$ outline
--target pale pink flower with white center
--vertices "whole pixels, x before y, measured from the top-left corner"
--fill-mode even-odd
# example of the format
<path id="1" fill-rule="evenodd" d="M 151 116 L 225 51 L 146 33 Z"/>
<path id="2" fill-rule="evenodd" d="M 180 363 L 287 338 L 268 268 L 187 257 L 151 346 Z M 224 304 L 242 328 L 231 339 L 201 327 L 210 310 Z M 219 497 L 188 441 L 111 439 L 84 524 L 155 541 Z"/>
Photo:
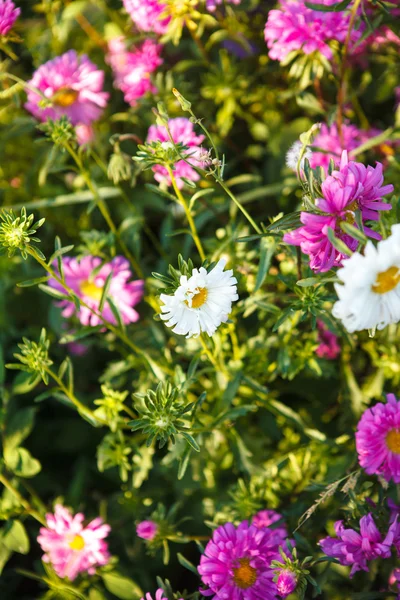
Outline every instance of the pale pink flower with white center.
<path id="1" fill-rule="evenodd" d="M 196 135 L 193 124 L 189 119 L 181 117 L 168 120 L 168 126 L 170 130 L 172 138 L 175 144 L 182 143 L 189 149 L 184 152 L 187 160 L 181 160 L 174 164 L 174 175 L 179 188 L 182 188 L 184 184 L 183 178 L 187 179 L 194 182 L 199 180 L 200 176 L 192 166 L 203 168 L 204 164 L 204 150 L 200 147 L 206 136 L 202 135 Z M 152 125 L 149 129 L 147 142 L 153 142 L 157 141 L 171 143 L 167 130 L 164 126 L 156 125 Z M 151 168 L 155 174 L 155 179 L 161 183 L 166 183 L 169 187 L 171 184 L 171 180 L 167 170 L 164 166 L 156 165 Z"/>
<path id="2" fill-rule="evenodd" d="M 105 540 L 111 529 L 109 525 L 103 523 L 102 519 L 98 517 L 85 526 L 83 522 L 85 517 L 81 512 L 73 516 L 70 511 L 57 503 L 54 514 L 46 514 L 47 527 L 42 527 L 37 540 L 45 554 L 42 559 L 46 563 L 50 563 L 59 577 L 74 580 L 80 572 L 86 572 L 92 576 L 95 572 L 97 567 L 106 565 L 110 559 L 107 542 Z"/>
<path id="3" fill-rule="evenodd" d="M 164 34 L 167 29 L 171 18 L 162 16 L 167 6 L 160 0 L 123 0 L 124 7 L 127 13 L 128 13 L 138 29 L 147 32 L 154 32 L 160 34 Z"/>
<path id="4" fill-rule="evenodd" d="M 114 86 L 122 91 L 126 102 L 133 106 L 137 104 L 138 99 L 149 93 L 156 93 L 157 89 L 152 82 L 151 76 L 162 63 L 163 59 L 159 56 L 163 46 L 150 39 L 145 40 L 142 44 L 135 49 L 127 50 L 124 38 L 120 37 L 112 40 L 108 45 L 109 51 L 107 57 L 107 61 L 110 65 L 113 71 L 114 77 Z"/>

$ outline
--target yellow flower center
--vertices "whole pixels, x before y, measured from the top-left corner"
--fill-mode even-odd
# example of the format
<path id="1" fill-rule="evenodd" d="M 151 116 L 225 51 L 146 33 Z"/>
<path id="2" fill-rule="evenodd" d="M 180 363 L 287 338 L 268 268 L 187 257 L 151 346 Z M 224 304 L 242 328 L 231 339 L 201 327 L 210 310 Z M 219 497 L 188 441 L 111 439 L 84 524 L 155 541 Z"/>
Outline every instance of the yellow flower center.
<path id="1" fill-rule="evenodd" d="M 394 430 L 389 431 L 386 437 L 386 441 L 388 449 L 391 451 L 396 454 L 400 454 L 400 430 L 396 429 L 392 429 Z"/>
<path id="2" fill-rule="evenodd" d="M 240 566 L 233 569 L 234 573 L 233 581 L 238 588 L 242 589 L 246 589 L 254 585 L 257 579 L 257 570 L 249 565 L 251 559 L 243 558 L 239 560 Z"/>
<path id="3" fill-rule="evenodd" d="M 92 282 L 88 281 L 85 281 L 81 283 L 80 287 L 81 293 L 98 302 L 100 302 L 102 295 L 103 290 L 102 287 L 99 287 Z"/>
<path id="4" fill-rule="evenodd" d="M 70 106 L 74 104 L 77 99 L 79 92 L 75 90 L 68 88 L 62 88 L 54 94 L 52 98 L 52 102 L 58 106 L 65 108 Z"/>
<path id="5" fill-rule="evenodd" d="M 77 534 L 69 544 L 69 545 L 72 550 L 79 551 L 83 550 L 85 546 L 85 542 L 82 536 L 78 534 Z"/>
<path id="6" fill-rule="evenodd" d="M 205 288 L 197 288 L 196 293 L 193 295 L 191 304 L 191 308 L 195 308 L 196 309 L 200 307 L 206 302 L 208 295 L 208 290 Z M 186 303 L 189 307 L 189 304 L 187 300 Z"/>
<path id="7" fill-rule="evenodd" d="M 391 291 L 396 288 L 400 281 L 400 271 L 398 267 L 394 266 L 383 272 L 378 274 L 375 282 L 372 286 L 372 291 L 378 294 L 384 294 Z"/>

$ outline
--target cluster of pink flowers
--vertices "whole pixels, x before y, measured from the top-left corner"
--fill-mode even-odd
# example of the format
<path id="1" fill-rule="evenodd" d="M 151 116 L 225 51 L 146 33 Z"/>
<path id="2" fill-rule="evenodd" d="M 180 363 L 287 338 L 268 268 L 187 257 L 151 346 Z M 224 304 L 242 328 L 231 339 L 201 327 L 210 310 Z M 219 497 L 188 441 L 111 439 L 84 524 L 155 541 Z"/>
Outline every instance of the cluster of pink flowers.
<path id="1" fill-rule="evenodd" d="M 151 81 L 151 76 L 162 63 L 163 61 L 160 55 L 162 46 L 150 39 L 146 40 L 134 50 L 127 51 L 124 38 L 120 37 L 112 40 L 108 46 L 109 51 L 107 57 L 107 61 L 112 68 L 114 76 L 114 85 L 123 92 L 125 101 L 132 106 L 136 106 L 138 99 L 149 93 L 156 93 L 157 89 Z"/>
<path id="2" fill-rule="evenodd" d="M 243 521 L 236 528 L 231 522 L 219 527 L 214 532 L 212 538 L 206 547 L 198 568 L 203 583 L 208 586 L 200 592 L 206 596 L 213 596 L 215 600 L 233 599 L 238 600 L 273 600 L 277 598 L 278 590 L 274 578 L 274 572 L 271 566 L 271 561 L 281 559 L 279 549 L 287 550 L 286 542 L 287 536 L 286 526 L 281 526 L 275 529 L 268 526 L 281 520 L 281 515 L 272 511 L 262 511 L 253 518 L 251 525 L 248 521 Z M 281 589 L 279 593 L 283 593 L 284 586 L 281 581 Z"/>
<path id="3" fill-rule="evenodd" d="M 92 138 L 92 123 L 99 119 L 107 103 L 109 94 L 103 91 L 104 79 L 104 72 L 98 69 L 96 65 L 91 62 L 86 55 L 78 56 L 74 50 L 70 50 L 64 54 L 43 64 L 37 69 L 29 83 L 25 108 L 39 120 L 44 122 L 49 119 L 56 120 L 63 116 L 67 116 L 76 129 L 78 140 L 84 144 Z M 48 103 L 45 107 L 43 103 L 48 99 Z"/>
<path id="4" fill-rule="evenodd" d="M 98 311 L 105 283 L 111 272 L 112 276 L 107 295 L 118 309 L 125 325 L 139 320 L 139 315 L 133 307 L 142 299 L 144 284 L 142 280 L 129 281 L 132 276 L 128 260 L 121 256 L 117 256 L 109 262 L 102 264 L 101 258 L 90 256 L 85 256 L 80 261 L 71 257 L 63 257 L 63 269 L 66 283 L 87 306 L 81 305 L 78 312 L 74 303 L 69 300 L 61 300 L 59 304 L 63 309 L 62 314 L 66 319 L 76 314 L 82 325 L 98 326 L 102 324 L 102 320 L 91 311 Z M 107 300 L 101 314 L 104 319 L 115 324 L 117 320 Z M 64 293 L 64 287 L 52 278 L 48 285 Z"/>
<path id="5" fill-rule="evenodd" d="M 44 553 L 43 561 L 51 564 L 59 577 L 74 580 L 79 573 L 86 572 L 93 576 L 97 567 L 106 565 L 109 561 L 110 557 L 105 539 L 108 535 L 111 528 L 98 517 L 85 526 L 83 522 L 85 518 L 83 514 L 79 513 L 73 516 L 69 510 L 58 504 L 55 508 L 54 514 L 46 514 L 47 527 L 40 528 L 40 533 L 37 539 Z"/>
<path id="6" fill-rule="evenodd" d="M 160 0 L 122 0 L 126 11 L 128 13 L 138 29 L 145 32 L 154 32 L 158 34 L 164 34 L 167 30 L 170 19 L 164 17 L 166 6 L 167 5 Z"/>
<path id="7" fill-rule="evenodd" d="M 14 24 L 21 12 L 20 8 L 15 6 L 14 2 L 11 0 L 0 0 L 0 35 L 5 36 L 10 30 Z"/>
<path id="8" fill-rule="evenodd" d="M 328 360 L 332 360 L 336 359 L 339 355 L 341 350 L 340 346 L 338 342 L 338 337 L 327 328 L 323 321 L 319 320 L 317 322 L 318 334 L 318 338 L 319 344 L 316 350 L 316 353 L 319 358 L 324 358 Z"/>
<path id="9" fill-rule="evenodd" d="M 400 403 L 393 394 L 387 394 L 387 404 L 379 403 L 364 412 L 357 426 L 356 439 L 356 445 L 359 463 L 365 470 L 367 474 L 375 474 L 384 477 L 388 482 L 393 480 L 396 484 L 400 483 Z"/>
<path id="10" fill-rule="evenodd" d="M 177 117 L 168 121 L 168 126 L 173 140 L 175 144 L 181 143 L 189 149 L 185 152 L 186 160 L 181 160 L 175 163 L 174 168 L 174 175 L 177 181 L 178 186 L 182 188 L 184 184 L 183 178 L 187 179 L 194 182 L 199 180 L 200 176 L 193 167 L 203 167 L 204 163 L 204 150 L 200 147 L 205 137 L 204 135 L 196 135 L 193 124 L 188 118 Z M 147 142 L 154 142 L 158 141 L 170 144 L 171 142 L 166 127 L 159 125 L 152 125 L 149 129 L 147 138 Z M 159 182 L 171 186 L 171 181 L 167 170 L 164 166 L 156 165 L 151 168 L 155 174 L 155 179 Z"/>
<path id="11" fill-rule="evenodd" d="M 333 40 L 344 44 L 349 29 L 350 17 L 350 11 L 330 12 L 321 12 L 306 7 L 305 2 L 297 0 L 281 0 L 278 10 L 270 10 L 265 29 L 265 39 L 268 45 L 270 58 L 281 61 L 285 59 L 290 52 L 302 50 L 306 55 L 318 51 L 328 59 L 332 59 L 332 49 L 328 43 Z M 363 25 L 352 28 L 350 42 L 350 49 L 362 36 L 364 29 Z M 321 0 L 319 4 L 328 5 L 335 4 L 337 0 Z"/>
<path id="12" fill-rule="evenodd" d="M 325 272 L 336 266 L 340 266 L 347 255 L 340 252 L 333 246 L 328 237 L 328 228 L 332 229 L 337 237 L 341 239 L 353 252 L 358 246 L 357 240 L 342 231 L 340 224 L 344 222 L 348 222 L 355 226 L 355 211 L 360 210 L 363 222 L 370 220 L 379 221 L 379 211 L 391 209 L 391 205 L 382 201 L 382 197 L 390 193 L 394 190 L 392 185 L 383 186 L 383 165 L 377 162 L 376 167 L 370 166 L 366 167 L 361 163 L 349 162 L 346 150 L 342 155 L 340 170 L 334 171 L 322 184 L 322 198 L 317 198 L 315 202 L 318 213 L 301 212 L 300 219 L 303 225 L 297 229 L 284 235 L 284 242 L 301 247 L 302 252 L 310 257 L 310 268 L 317 272 Z M 380 239 L 380 235 L 368 227 L 364 225 L 364 233 L 371 238 Z"/>

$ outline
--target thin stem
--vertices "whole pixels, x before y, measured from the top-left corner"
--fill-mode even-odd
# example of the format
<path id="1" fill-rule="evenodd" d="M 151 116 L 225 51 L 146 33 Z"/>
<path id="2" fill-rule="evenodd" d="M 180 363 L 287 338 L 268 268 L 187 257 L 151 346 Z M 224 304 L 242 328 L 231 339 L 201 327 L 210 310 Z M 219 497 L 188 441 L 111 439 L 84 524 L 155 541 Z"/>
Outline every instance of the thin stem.
<path id="1" fill-rule="evenodd" d="M 253 228 L 258 234 L 262 234 L 261 230 L 255 222 L 248 212 L 240 202 L 226 185 L 220 178 L 216 176 L 216 181 L 233 201 L 246 218 Z"/>
<path id="2" fill-rule="evenodd" d="M 199 253 L 201 260 L 204 261 L 206 257 L 205 253 L 202 246 L 200 239 L 197 232 L 196 226 L 194 221 L 189 207 L 185 199 L 178 186 L 172 169 L 170 166 L 166 166 L 169 175 L 171 180 L 172 185 L 176 195 L 179 202 L 183 208 L 191 231 L 192 237 Z"/>
<path id="3" fill-rule="evenodd" d="M 186 23 L 187 28 L 189 31 L 192 38 L 199 50 L 204 59 L 204 61 L 208 64 L 206 65 L 210 65 L 210 59 L 206 49 L 202 41 L 197 34 L 195 30 L 192 28 Z"/>
<path id="4" fill-rule="evenodd" d="M 28 501 L 24 498 L 11 482 L 2 474 L 0 474 L 0 482 L 7 490 L 13 494 L 29 515 L 30 515 L 43 525 L 46 526 L 47 524 L 44 518 L 40 514 L 39 512 L 32 508 Z"/>
<path id="5" fill-rule="evenodd" d="M 203 334 L 201 333 L 199 337 L 204 352 L 207 356 L 210 361 L 217 370 L 217 372 L 220 368 L 217 361 L 208 347 L 205 339 L 204 338 Z"/>

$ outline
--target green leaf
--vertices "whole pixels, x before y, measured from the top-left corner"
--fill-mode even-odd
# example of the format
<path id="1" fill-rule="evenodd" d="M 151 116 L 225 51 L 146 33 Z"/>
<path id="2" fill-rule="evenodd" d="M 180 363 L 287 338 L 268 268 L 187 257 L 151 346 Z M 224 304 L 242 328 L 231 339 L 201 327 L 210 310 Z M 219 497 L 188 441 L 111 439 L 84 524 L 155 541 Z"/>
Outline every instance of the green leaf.
<path id="1" fill-rule="evenodd" d="M 42 291 L 54 298 L 58 300 L 71 300 L 71 299 L 68 295 L 64 294 L 58 290 L 49 286 L 41 284 L 40 283 L 39 287 Z"/>
<path id="2" fill-rule="evenodd" d="M 34 422 L 35 408 L 29 407 L 16 412 L 7 423 L 4 439 L 4 448 L 10 450 L 19 446 L 23 440 L 27 438 L 33 427 Z"/>
<path id="3" fill-rule="evenodd" d="M 17 282 L 17 287 L 23 288 L 25 287 L 29 287 L 48 282 L 50 278 L 49 276 L 45 276 L 43 277 L 36 278 L 34 279 L 28 280 L 18 283 Z"/>
<path id="4" fill-rule="evenodd" d="M 187 569 L 193 573 L 197 576 L 198 576 L 198 572 L 196 567 L 189 561 L 180 553 L 177 553 L 177 557 L 179 562 L 183 567 Z"/>
<path id="5" fill-rule="evenodd" d="M 102 290 L 102 294 L 99 305 L 98 310 L 99 313 L 102 313 L 104 308 L 105 303 L 107 300 L 107 296 L 113 276 L 113 271 L 111 271 L 108 275 Z"/>
<path id="6" fill-rule="evenodd" d="M 67 344 L 87 337 L 93 334 L 95 334 L 102 330 L 105 327 L 101 325 L 99 326 L 85 326 L 79 329 L 78 331 L 64 335 L 59 341 L 60 344 Z"/>
<path id="7" fill-rule="evenodd" d="M 300 286 L 301 287 L 309 287 L 317 284 L 320 283 L 320 279 L 316 277 L 312 277 L 303 279 L 297 281 L 296 285 Z"/>
<path id="8" fill-rule="evenodd" d="M 2 573 L 5 565 L 11 556 L 12 555 L 12 551 L 11 551 L 2 543 L 1 536 L 1 531 L 0 534 L 0 577 Z"/>
<path id="9" fill-rule="evenodd" d="M 189 434 L 185 432 L 181 431 L 181 435 L 185 438 L 188 443 L 195 451 L 200 452 L 200 448 L 198 444 L 194 438 Z"/>
<path id="10" fill-rule="evenodd" d="M 143 593 L 139 586 L 130 579 L 114 571 L 114 572 L 102 574 L 104 584 L 107 590 L 122 600 L 138 600 L 143 597 Z"/>
<path id="11" fill-rule="evenodd" d="M 8 550 L 20 553 L 21 554 L 28 554 L 30 546 L 28 537 L 25 529 L 21 522 L 17 520 L 12 520 L 7 522 L 2 532 L 1 541 Z"/>
<path id="12" fill-rule="evenodd" d="M 328 238 L 329 240 L 336 250 L 342 254 L 346 255 L 347 256 L 351 256 L 353 253 L 351 249 L 340 239 L 335 236 L 335 234 L 334 230 L 330 227 L 327 228 Z"/>
<path id="13" fill-rule="evenodd" d="M 189 462 L 191 456 L 192 450 L 191 446 L 186 446 L 186 448 L 181 458 L 179 465 L 177 477 L 178 477 L 178 480 L 182 480 L 186 472 Z"/>
<path id="14" fill-rule="evenodd" d="M 361 230 L 349 223 L 345 222 L 341 222 L 340 226 L 343 231 L 358 241 L 363 244 L 366 244 L 368 240 L 366 236 Z"/>
<path id="15" fill-rule="evenodd" d="M 320 3 L 315 3 L 307 1 L 305 2 L 305 6 L 313 10 L 321 12 L 337 12 L 342 11 L 348 7 L 352 0 L 343 0 L 336 4 L 329 5 L 325 5 Z"/>
<path id="16" fill-rule="evenodd" d="M 255 286 L 254 292 L 257 292 L 263 284 L 266 277 L 271 264 L 272 259 L 276 249 L 276 243 L 268 238 L 266 240 L 265 238 L 261 240 L 260 249 L 260 259 Z"/>
<path id="17" fill-rule="evenodd" d="M 41 471 L 41 467 L 40 462 L 33 458 L 28 450 L 20 447 L 16 448 L 6 448 L 4 450 L 4 459 L 8 468 L 17 476 L 31 478 Z"/>

